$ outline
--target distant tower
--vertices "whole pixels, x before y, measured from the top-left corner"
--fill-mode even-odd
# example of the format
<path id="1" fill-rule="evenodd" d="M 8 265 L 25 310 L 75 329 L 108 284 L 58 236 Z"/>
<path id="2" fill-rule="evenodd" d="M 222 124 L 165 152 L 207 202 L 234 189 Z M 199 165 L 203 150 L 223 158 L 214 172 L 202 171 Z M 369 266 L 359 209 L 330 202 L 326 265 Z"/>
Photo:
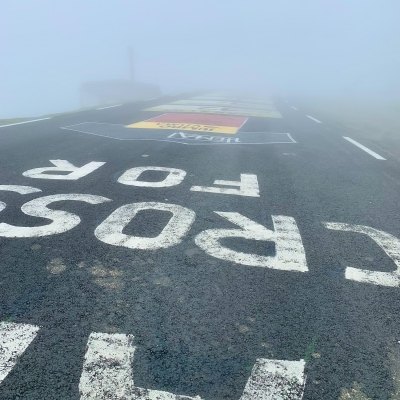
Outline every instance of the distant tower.
<path id="1" fill-rule="evenodd" d="M 134 55 L 132 47 L 130 47 L 128 48 L 129 56 L 129 62 L 130 74 L 130 78 L 132 82 L 135 80 L 134 67 Z"/>

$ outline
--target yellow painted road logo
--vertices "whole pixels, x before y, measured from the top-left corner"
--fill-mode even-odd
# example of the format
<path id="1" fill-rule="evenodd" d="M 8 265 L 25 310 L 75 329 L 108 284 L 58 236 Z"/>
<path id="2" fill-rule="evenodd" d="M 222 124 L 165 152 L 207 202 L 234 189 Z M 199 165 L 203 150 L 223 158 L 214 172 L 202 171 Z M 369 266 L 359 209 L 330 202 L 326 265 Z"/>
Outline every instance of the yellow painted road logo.
<path id="1" fill-rule="evenodd" d="M 166 114 L 153 118 L 125 126 L 129 128 L 176 130 L 193 131 L 211 133 L 236 134 L 239 129 L 244 125 L 247 120 L 246 117 L 220 115 L 200 114 L 185 114 L 176 113 L 172 114 Z"/>

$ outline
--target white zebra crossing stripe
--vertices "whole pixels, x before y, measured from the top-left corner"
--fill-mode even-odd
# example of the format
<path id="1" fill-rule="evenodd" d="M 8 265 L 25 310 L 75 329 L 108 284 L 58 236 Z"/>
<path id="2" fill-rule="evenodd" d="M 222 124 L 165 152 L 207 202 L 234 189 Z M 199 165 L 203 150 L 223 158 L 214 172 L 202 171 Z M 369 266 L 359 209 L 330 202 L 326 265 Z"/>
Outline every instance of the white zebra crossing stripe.
<path id="1" fill-rule="evenodd" d="M 37 326 L 8 322 L 2 322 L 0 325 L 0 383 L 1 383 L 17 363 L 18 359 L 23 353 L 36 336 L 37 333 L 40 328 Z"/>
<path id="2" fill-rule="evenodd" d="M 240 400 L 281 400 L 286 399 L 297 400 L 301 400 L 304 392 L 305 380 L 304 370 L 305 364 L 305 360 L 294 361 L 259 359 L 258 359 L 253 369 Z"/>

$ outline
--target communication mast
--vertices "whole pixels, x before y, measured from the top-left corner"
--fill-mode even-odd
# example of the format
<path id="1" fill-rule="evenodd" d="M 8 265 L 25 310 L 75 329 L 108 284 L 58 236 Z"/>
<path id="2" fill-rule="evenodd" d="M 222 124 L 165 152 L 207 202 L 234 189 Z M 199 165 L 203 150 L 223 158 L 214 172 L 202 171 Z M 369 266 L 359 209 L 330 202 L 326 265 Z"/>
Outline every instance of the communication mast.
<path id="1" fill-rule="evenodd" d="M 132 47 L 129 47 L 128 50 L 129 56 L 129 60 L 130 78 L 133 83 L 135 79 L 134 68 L 134 55 Z"/>

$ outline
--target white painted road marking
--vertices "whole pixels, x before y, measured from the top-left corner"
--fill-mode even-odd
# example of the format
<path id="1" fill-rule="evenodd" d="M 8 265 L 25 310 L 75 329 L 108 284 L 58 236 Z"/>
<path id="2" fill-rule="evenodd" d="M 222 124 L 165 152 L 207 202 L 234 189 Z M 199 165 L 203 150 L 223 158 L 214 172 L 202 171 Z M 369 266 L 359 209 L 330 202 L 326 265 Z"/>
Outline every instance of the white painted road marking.
<path id="1" fill-rule="evenodd" d="M 323 225 L 328 229 L 346 232 L 352 232 L 365 234 L 377 243 L 382 249 L 394 262 L 397 268 L 395 271 L 391 272 L 374 271 L 349 267 L 346 268 L 345 275 L 346 279 L 360 282 L 392 287 L 400 287 L 400 240 L 391 234 L 366 226 L 341 223 L 336 223 L 324 222 Z"/>
<path id="2" fill-rule="evenodd" d="M 387 160 L 375 152 L 371 150 L 354 140 L 348 137 L 342 137 L 346 140 L 363 150 L 375 158 L 381 160 Z"/>
<path id="3" fill-rule="evenodd" d="M 73 228 L 79 224 L 81 220 L 79 216 L 69 212 L 58 210 L 53 210 L 46 207 L 53 202 L 69 200 L 86 202 L 90 204 L 98 204 L 111 201 L 110 199 L 100 196 L 85 194 L 60 194 L 42 197 L 29 201 L 21 206 L 22 212 L 31 216 L 49 219 L 53 221 L 52 223 L 45 225 L 29 227 L 16 226 L 5 223 L 0 223 L 0 237 L 13 237 L 15 238 L 48 236 L 65 232 Z"/>
<path id="4" fill-rule="evenodd" d="M 22 173 L 23 176 L 31 178 L 42 179 L 70 180 L 77 180 L 89 174 L 105 164 L 105 162 L 91 162 L 81 167 L 77 167 L 72 164 L 66 160 L 48 160 L 55 166 L 53 167 L 36 168 L 26 171 Z M 66 175 L 46 174 L 47 171 L 66 172 L 72 172 Z"/>
<path id="5" fill-rule="evenodd" d="M 36 336 L 40 327 L 26 324 L 20 324 L 9 322 L 2 322 L 0 325 L 0 384 L 17 363 L 18 359 L 23 353 Z"/>
<path id="6" fill-rule="evenodd" d="M 185 135 L 183 132 L 175 132 L 178 136 L 177 138 L 162 130 L 150 130 L 126 129 L 125 125 L 117 124 L 112 124 L 92 122 L 87 122 L 60 128 L 60 129 L 87 134 L 116 140 L 154 141 L 179 143 L 185 145 L 210 145 L 221 144 L 216 141 L 203 140 L 201 144 L 192 138 L 206 139 L 206 136 Z M 254 145 L 263 144 L 267 145 L 271 144 L 290 143 L 296 143 L 288 133 L 266 132 L 239 132 L 235 138 L 239 138 L 240 142 L 232 141 L 229 142 L 223 141 L 222 144 L 235 144 Z M 192 140 L 187 141 L 181 141 L 187 137 Z"/>
<path id="7" fill-rule="evenodd" d="M 306 260 L 305 252 L 297 225 L 294 218 L 285 216 L 272 216 L 274 227 L 274 231 L 268 229 L 263 226 L 236 212 L 217 212 L 215 213 L 243 229 L 212 229 L 206 230 L 197 235 L 195 239 L 195 243 L 208 254 L 214 257 L 243 265 L 262 267 L 289 271 L 304 272 L 308 271 Z M 270 241 L 275 242 L 276 252 L 276 256 L 263 256 L 255 254 L 244 253 L 230 249 L 220 244 L 219 240 L 229 237 L 263 241 Z"/>
<path id="8" fill-rule="evenodd" d="M 201 100 L 192 99 L 188 100 L 179 100 L 170 104 L 177 105 L 182 105 L 205 106 L 222 107 L 244 108 L 270 110 L 276 110 L 272 104 L 267 104 L 263 105 L 259 103 L 243 103 L 231 101 L 213 100 Z"/>
<path id="9" fill-rule="evenodd" d="M 28 186 L 14 185 L 0 185 L 0 191 L 10 191 L 18 193 L 23 195 L 26 194 L 34 193 L 38 192 L 42 192 L 42 190 L 40 189 Z"/>
<path id="10" fill-rule="evenodd" d="M 228 194 L 235 195 L 254 197 L 260 197 L 257 176 L 253 174 L 240 174 L 240 181 L 235 181 L 215 180 L 214 185 L 236 186 L 240 187 L 238 189 L 226 188 L 221 188 L 201 186 L 192 186 L 190 190 L 192 191 L 196 191 L 212 193 Z"/>
<path id="11" fill-rule="evenodd" d="M 190 105 L 165 104 L 145 109 L 142 111 L 154 111 L 158 112 L 179 113 L 195 113 L 208 114 L 231 115 L 251 117 L 281 118 L 283 118 L 279 111 L 275 110 L 252 109 L 248 108 L 226 107 L 198 106 Z"/>
<path id="12" fill-rule="evenodd" d="M 194 398 L 183 396 L 177 396 L 173 394 L 160 391 L 143 389 L 135 387 L 132 375 L 132 365 L 135 349 L 132 335 L 98 333 L 91 333 L 87 345 L 87 349 L 84 361 L 83 369 L 79 384 L 80 400 L 101 400 L 105 399 L 124 400 L 202 400 L 197 396 Z"/>
<path id="13" fill-rule="evenodd" d="M 135 348 L 132 344 L 133 339 L 133 335 L 97 333 L 91 333 L 88 340 L 84 363 L 79 385 L 81 400 L 91 399 L 130 399 L 133 391 L 134 385 L 131 366 L 133 359 Z"/>
<path id="14" fill-rule="evenodd" d="M 153 250 L 170 247 L 179 244 L 190 229 L 195 219 L 195 212 L 187 208 L 178 205 L 153 202 L 143 202 L 128 204 L 120 207 L 116 210 L 99 225 L 95 230 L 95 236 L 102 242 L 116 246 L 120 246 L 135 249 Z M 156 210 L 170 212 L 172 215 L 170 220 L 157 237 L 143 237 L 127 235 L 122 233 L 123 229 L 128 225 L 138 212 L 144 210 Z"/>
<path id="15" fill-rule="evenodd" d="M 203 141 L 209 142 L 214 141 L 212 142 L 227 143 L 241 143 L 240 139 L 239 138 L 235 138 L 227 137 L 229 138 L 218 136 L 203 135 L 195 134 L 189 134 L 186 132 L 174 132 L 174 133 L 168 136 L 168 138 L 173 138 L 178 140 L 181 139 L 189 139 Z"/>
<path id="16" fill-rule="evenodd" d="M 308 118 L 318 123 L 322 123 L 322 122 L 312 117 L 313 116 L 306 115 Z"/>
<path id="17" fill-rule="evenodd" d="M 298 110 L 296 107 L 292 106 L 290 107 L 294 110 Z"/>
<path id="18" fill-rule="evenodd" d="M 180 169 L 161 167 L 150 166 L 146 167 L 138 167 L 132 168 L 128 170 L 118 178 L 118 182 L 127 185 L 137 186 L 144 187 L 168 187 L 175 186 L 181 183 L 186 176 L 186 172 Z M 168 172 L 168 174 L 164 180 L 155 182 L 141 181 L 137 180 L 144 171 L 157 171 Z"/>
<path id="19" fill-rule="evenodd" d="M 194 100 L 215 101 L 237 102 L 244 103 L 251 103 L 265 105 L 271 105 L 275 103 L 270 99 L 263 99 L 245 98 L 241 97 L 219 96 L 195 96 L 197 97 L 190 98 Z"/>
<path id="20" fill-rule="evenodd" d="M 16 192 L 23 195 L 26 194 L 41 192 L 41 190 L 33 187 L 28 186 L 12 185 L 0 185 L 0 191 L 9 191 Z M 0 212 L 6 208 L 6 203 L 0 201 Z"/>
<path id="21" fill-rule="evenodd" d="M 105 107 L 97 108 L 97 110 L 101 110 L 111 108 L 117 107 L 122 105 L 123 104 L 119 104 L 117 105 L 107 106 Z"/>
<path id="22" fill-rule="evenodd" d="M 79 384 L 80 400 L 101 400 L 105 399 L 124 400 L 202 400 L 199 396 L 192 397 L 176 395 L 171 393 L 160 391 L 135 387 L 132 372 L 132 365 L 136 348 L 133 344 L 133 336 L 121 334 L 91 333 L 89 338 L 81 376 Z M 304 373 L 305 364 L 304 360 L 296 361 L 258 359 L 253 369 L 240 400 L 280 400 L 284 399 L 301 400 L 306 379 Z"/>
<path id="23" fill-rule="evenodd" d="M 297 400 L 301 400 L 303 396 L 306 377 L 304 376 L 305 360 L 295 361 L 258 359 L 253 369 L 240 400 L 281 400 L 286 399 Z"/>
<path id="24" fill-rule="evenodd" d="M 11 126 L 23 124 L 34 122 L 45 120 L 51 119 L 53 117 L 45 117 L 47 118 L 43 118 L 32 120 L 26 121 L 15 123 L 3 125 L 0 125 L 0 128 Z"/>

